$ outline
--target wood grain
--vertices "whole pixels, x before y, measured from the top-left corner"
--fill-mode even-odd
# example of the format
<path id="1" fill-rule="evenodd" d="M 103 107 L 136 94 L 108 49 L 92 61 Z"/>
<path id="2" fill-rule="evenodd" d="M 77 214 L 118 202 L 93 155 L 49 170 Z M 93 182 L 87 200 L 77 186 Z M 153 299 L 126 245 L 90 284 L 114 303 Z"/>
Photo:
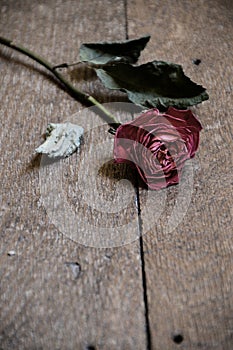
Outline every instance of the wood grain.
<path id="1" fill-rule="evenodd" d="M 156 59 L 169 60 L 183 65 L 185 72 L 195 81 L 205 86 L 210 95 L 210 100 L 194 109 L 203 124 L 199 151 L 193 163 L 193 181 L 191 175 L 184 178 L 184 185 L 165 190 L 162 200 L 162 212 L 158 220 L 154 222 L 153 212 L 157 211 L 156 207 L 148 209 L 149 201 L 147 191 L 140 190 L 140 199 L 142 211 L 142 226 L 150 328 L 152 349 L 219 349 L 230 350 L 233 346 L 233 331 L 232 306 L 233 302 L 232 235 L 232 104 L 232 73 L 233 61 L 232 57 L 233 11 L 232 1 L 217 1 L 207 2 L 199 0 L 194 2 L 188 1 L 158 1 L 128 0 L 128 22 L 129 38 L 149 32 L 152 36 L 151 41 L 140 61 Z M 197 57 L 202 62 L 197 66 L 191 61 Z M 183 220 L 177 225 L 178 214 L 184 214 Z M 169 220 L 173 223 L 175 229 L 168 229 Z M 155 224 L 148 227 L 148 220 Z M 192 186 L 188 187 L 189 178 Z"/>
<path id="2" fill-rule="evenodd" d="M 131 244 L 120 248 L 97 249 L 84 246 L 71 240 L 60 232 L 61 227 L 54 225 L 41 196 L 40 177 L 40 157 L 35 157 L 34 150 L 43 140 L 42 136 L 49 122 L 62 122 L 84 107 L 75 101 L 60 88 L 51 76 L 35 63 L 19 54 L 1 46 L 0 50 L 1 88 L 1 214 L 1 280 L 0 349 L 146 349 L 145 315 L 141 270 L 140 248 L 138 240 Z M 125 11 L 123 2 L 101 1 L 36 1 L 2 1 L 0 6 L 1 16 L 0 26 L 1 34 L 37 52 L 55 64 L 66 62 L 76 62 L 78 58 L 78 48 L 82 42 L 106 40 L 121 40 L 125 38 Z M 117 170 L 111 165 L 101 164 L 102 179 L 95 188 L 88 173 L 89 168 L 83 169 L 82 188 L 76 177 L 78 160 L 75 156 L 63 162 L 61 167 L 62 185 L 70 207 L 82 223 L 92 218 L 92 228 L 84 227 L 82 232 L 86 240 L 90 235 L 94 241 L 98 223 L 94 212 L 80 209 L 82 197 L 76 195 L 85 195 L 85 186 L 90 194 L 90 189 L 104 203 L 113 190 L 118 188 L 118 180 L 125 177 L 126 171 L 125 167 Z M 88 69 L 74 67 L 64 73 L 84 91 L 90 92 L 102 102 L 126 100 L 120 93 L 108 93 L 95 79 Z M 130 196 L 124 219 L 134 220 L 134 229 L 138 230 L 134 188 L 127 183 L 127 192 Z M 90 153 L 93 139 L 97 143 L 98 133 L 86 139 L 84 149 Z M 113 195 L 112 203 L 116 206 L 121 204 L 121 198 Z M 106 138 L 107 126 L 100 130 L 99 137 Z M 108 227 L 106 212 L 102 223 Z M 10 250 L 14 250 L 16 254 L 12 256 L 7 255 Z M 126 227 L 125 236 L 132 233 Z M 53 172 L 53 163 L 47 168 Z M 119 220 L 115 218 L 115 226 L 119 225 Z M 109 226 L 109 233 L 113 231 L 113 227 Z M 91 152 L 92 158 L 97 153 Z"/>

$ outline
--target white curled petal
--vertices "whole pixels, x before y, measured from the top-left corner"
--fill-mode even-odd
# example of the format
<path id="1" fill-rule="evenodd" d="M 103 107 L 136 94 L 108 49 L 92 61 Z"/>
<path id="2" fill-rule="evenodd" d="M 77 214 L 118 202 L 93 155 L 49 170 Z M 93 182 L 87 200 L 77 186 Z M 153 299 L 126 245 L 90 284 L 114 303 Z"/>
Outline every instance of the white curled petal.
<path id="1" fill-rule="evenodd" d="M 49 158 L 67 157 L 74 153 L 80 145 L 81 138 L 85 130 L 80 126 L 68 122 L 66 123 L 56 124 L 52 123 L 48 125 L 46 133 L 46 141 L 34 151 L 38 152 L 36 153 L 41 153 L 46 154 Z"/>

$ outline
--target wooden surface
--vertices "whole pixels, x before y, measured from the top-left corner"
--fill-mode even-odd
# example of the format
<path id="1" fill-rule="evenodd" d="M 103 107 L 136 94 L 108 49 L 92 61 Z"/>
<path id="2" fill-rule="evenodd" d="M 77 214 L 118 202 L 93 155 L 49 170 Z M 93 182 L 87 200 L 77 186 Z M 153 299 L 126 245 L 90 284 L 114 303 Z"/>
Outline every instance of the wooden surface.
<path id="1" fill-rule="evenodd" d="M 101 249 L 86 247 L 71 240 L 60 232 L 59 227 L 53 224 L 41 198 L 40 173 L 40 160 L 33 152 L 40 143 L 48 122 L 62 122 L 84 107 L 73 99 L 37 64 L 10 49 L 0 47 L 1 147 L 1 184 L 0 289 L 0 349 L 139 349 L 206 349 L 229 350 L 233 348 L 232 196 L 232 69 L 233 2 L 229 0 L 195 1 L 144 1 L 140 0 L 112 1 L 25 1 L 1 0 L 0 5 L 0 33 L 37 52 L 55 64 L 77 61 L 78 48 L 82 42 L 132 38 L 149 33 L 153 36 L 139 62 L 145 62 L 156 58 L 182 64 L 187 75 L 208 89 L 210 100 L 195 108 L 203 126 L 199 151 L 192 165 L 193 177 L 190 188 L 177 186 L 155 194 L 139 189 L 141 215 L 138 219 L 137 191 L 126 181 L 121 183 L 121 190 L 129 196 L 129 203 L 121 224 L 128 220 L 134 224 L 124 232 L 126 237 L 134 230 L 142 234 L 142 238 L 122 247 Z M 110 198 L 116 207 L 122 199 L 116 195 L 120 179 L 133 177 L 126 166 L 119 169 L 105 163 L 98 175 L 98 184 L 92 191 L 103 202 Z M 67 76 L 84 91 L 89 92 L 102 102 L 128 101 L 122 93 L 106 91 L 89 70 L 82 67 L 66 70 Z M 78 208 L 82 199 L 92 186 L 87 167 L 83 183 L 76 181 L 76 156 L 65 161 L 62 171 L 64 189 L 73 208 Z M 95 237 L 96 232 L 87 225 L 83 233 L 84 237 Z M 185 217 L 177 225 L 175 208 Z M 102 217 L 103 223 L 107 226 L 112 217 L 111 213 Z M 90 212 L 88 220 L 102 220 Z M 92 149 L 93 136 L 84 146 Z M 194 58 L 202 59 L 199 66 L 192 64 Z M 157 213 L 161 198 L 162 213 Z M 107 127 L 100 132 L 106 138 Z M 16 251 L 14 256 L 7 255 L 10 250 Z"/>

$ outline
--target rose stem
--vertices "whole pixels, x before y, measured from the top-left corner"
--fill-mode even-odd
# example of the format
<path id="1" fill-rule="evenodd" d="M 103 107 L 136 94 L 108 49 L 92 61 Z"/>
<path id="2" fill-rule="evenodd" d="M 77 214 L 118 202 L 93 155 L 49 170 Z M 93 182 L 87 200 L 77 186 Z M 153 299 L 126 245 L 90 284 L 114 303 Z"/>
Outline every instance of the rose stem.
<path id="1" fill-rule="evenodd" d="M 13 41 L 0 36 L 0 44 L 4 45 L 13 49 L 31 58 L 43 66 L 53 74 L 67 90 L 73 97 L 82 102 L 88 102 L 96 106 L 101 113 L 101 117 L 105 119 L 105 120 L 112 128 L 116 129 L 120 124 L 118 120 L 116 120 L 114 116 L 100 103 L 93 97 L 88 94 L 82 92 L 77 89 L 68 81 L 64 77 L 61 73 L 56 70 L 56 67 L 52 66 L 48 61 L 29 50 L 20 45 L 16 45 Z"/>

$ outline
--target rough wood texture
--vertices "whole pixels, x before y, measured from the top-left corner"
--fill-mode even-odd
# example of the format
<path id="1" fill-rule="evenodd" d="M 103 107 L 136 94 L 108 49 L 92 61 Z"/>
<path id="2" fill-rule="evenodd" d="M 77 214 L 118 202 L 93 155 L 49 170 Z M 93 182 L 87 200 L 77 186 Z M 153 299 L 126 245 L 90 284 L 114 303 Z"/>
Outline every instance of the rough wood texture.
<path id="1" fill-rule="evenodd" d="M 233 346 L 232 227 L 232 116 L 232 61 L 233 7 L 232 1 L 139 0 L 117 1 L 56 1 L 46 0 L 37 2 L 2 0 L 0 6 L 0 35 L 8 37 L 39 53 L 55 64 L 77 61 L 78 47 L 82 42 L 134 38 L 148 33 L 153 36 L 140 61 L 145 62 L 156 58 L 182 64 L 186 73 L 195 81 L 204 85 L 210 94 L 210 100 L 195 109 L 204 127 L 199 151 L 183 185 L 152 193 L 139 189 L 141 217 L 138 221 L 135 191 L 127 181 L 117 182 L 123 178 L 133 178 L 126 167 L 118 168 L 108 162 L 111 152 L 110 146 L 98 171 L 94 188 L 90 174 L 90 164 L 75 156 L 63 162 L 61 168 L 61 179 L 67 202 L 76 214 L 87 215 L 87 226 L 81 230 L 82 238 L 95 240 L 99 228 L 90 229 L 89 222 L 117 225 L 133 222 L 122 238 L 131 237 L 132 231 L 142 231 L 143 238 L 121 248 L 98 249 L 85 247 L 62 235 L 44 206 L 41 189 L 48 189 L 44 181 L 40 187 L 40 159 L 34 156 L 33 151 L 40 143 L 48 122 L 62 122 L 84 107 L 58 86 L 51 76 L 35 63 L 10 49 L 0 46 L 1 150 L 1 200 L 0 267 L 1 271 L 0 292 L 0 349 L 79 349 L 171 350 L 176 349 L 231 350 Z M 82 67 L 67 70 L 66 75 L 84 91 L 89 92 L 102 102 L 128 101 L 122 93 L 106 91 L 89 69 Z M 112 200 L 114 209 L 122 205 L 121 196 L 117 196 L 118 191 L 129 197 L 126 210 L 116 218 L 113 213 L 98 213 L 80 205 L 87 194 L 93 199 L 98 198 L 97 206 Z M 82 150 L 84 154 L 91 154 L 95 161 L 100 154 L 91 147 L 97 142 L 95 134 L 89 133 Z M 111 138 L 105 127 L 100 129 L 103 140 L 109 145 Z M 54 165 L 42 168 L 54 176 Z M 85 113 L 78 116 L 79 120 L 87 123 Z M 192 63 L 195 58 L 201 59 L 199 66 Z M 13 250 L 17 253 L 9 257 L 8 252 Z M 77 168 L 82 176 L 77 179 Z"/>
<path id="2" fill-rule="evenodd" d="M 39 176 L 39 159 L 35 157 L 34 150 L 40 143 L 48 122 L 62 122 L 84 107 L 60 88 L 44 70 L 35 63 L 12 50 L 0 47 L 1 89 L 1 224 L 1 284 L 0 349 L 136 349 L 140 350 L 146 348 L 145 319 L 139 241 L 122 248 L 108 249 L 92 249 L 73 242 L 61 234 L 58 227 L 53 225 L 42 203 Z M 1 1 L 1 35 L 8 37 L 37 52 L 56 64 L 64 62 L 76 62 L 78 58 L 78 48 L 82 42 L 106 40 L 125 40 L 125 12 L 123 2 L 100 1 L 45 1 L 35 2 L 29 1 Z M 74 68 L 66 73 L 79 87 L 106 102 L 119 100 L 119 94 L 111 94 L 110 98 L 87 69 L 78 69 Z M 85 191 L 83 187 L 77 188 L 76 173 L 77 162 L 75 156 L 65 162 L 61 168 L 63 184 L 72 208 L 76 209 L 77 201 L 76 194 Z M 112 177 L 105 175 L 103 180 L 93 190 L 103 202 L 117 184 L 119 176 L 124 178 L 124 168 L 117 170 L 102 170 L 102 173 L 111 172 Z M 128 193 L 131 197 L 126 215 L 136 218 L 134 226 L 137 231 L 137 210 L 135 206 L 135 190 L 128 186 Z M 87 229 L 84 233 L 95 238 L 95 228 Z M 108 129 L 106 125 L 99 136 L 105 139 Z M 83 180 L 89 179 L 88 168 L 83 170 Z M 118 197 L 113 200 L 114 205 L 118 205 L 122 198 Z M 15 250 L 16 256 L 7 256 L 10 250 Z M 94 184 L 85 182 L 86 189 L 91 188 Z M 89 216 L 90 212 L 83 210 L 82 215 Z M 109 224 L 105 216 L 104 226 Z M 92 147 L 93 137 L 88 146 Z M 84 146 L 88 148 L 87 138 Z M 108 151 L 111 154 L 112 144 Z"/>
<path id="3" fill-rule="evenodd" d="M 232 73 L 233 61 L 232 56 L 233 46 L 232 42 L 233 28 L 233 1 L 152 1 L 128 0 L 128 20 L 129 38 L 149 32 L 153 35 L 141 61 L 155 58 L 182 64 L 186 73 L 194 80 L 204 85 L 210 94 L 210 100 L 195 109 L 203 125 L 200 148 L 193 166 L 194 175 L 193 190 L 190 203 L 184 186 L 170 188 L 166 191 L 163 212 L 156 225 L 149 230 L 144 230 L 143 240 L 152 349 L 220 349 L 229 350 L 233 348 L 232 289 L 233 274 L 232 263 L 232 151 Z M 175 219 L 182 211 L 186 212 L 183 221 L 170 233 L 168 229 L 168 221 L 172 216 L 175 227 Z M 141 209 L 147 206 L 147 194 L 141 191 Z M 149 217 L 142 214 L 142 226 L 146 225 Z M 198 66 L 191 62 L 197 58 L 202 60 Z M 178 208 L 176 215 L 172 214 L 174 207 Z M 183 204 L 178 195 L 183 195 Z"/>

